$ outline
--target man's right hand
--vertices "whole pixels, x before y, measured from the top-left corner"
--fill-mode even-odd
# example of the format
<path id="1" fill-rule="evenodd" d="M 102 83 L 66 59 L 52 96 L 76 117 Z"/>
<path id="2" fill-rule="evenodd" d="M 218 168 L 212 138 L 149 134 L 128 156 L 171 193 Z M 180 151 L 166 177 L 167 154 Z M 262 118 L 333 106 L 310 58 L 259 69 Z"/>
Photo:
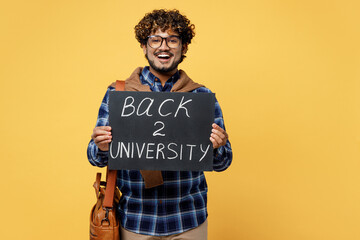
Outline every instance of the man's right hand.
<path id="1" fill-rule="evenodd" d="M 101 151 L 108 151 L 109 149 L 109 143 L 111 142 L 112 138 L 111 131 L 111 127 L 109 126 L 102 126 L 98 127 L 95 127 L 91 136 L 91 137 L 94 141 L 94 142 L 98 147 Z"/>

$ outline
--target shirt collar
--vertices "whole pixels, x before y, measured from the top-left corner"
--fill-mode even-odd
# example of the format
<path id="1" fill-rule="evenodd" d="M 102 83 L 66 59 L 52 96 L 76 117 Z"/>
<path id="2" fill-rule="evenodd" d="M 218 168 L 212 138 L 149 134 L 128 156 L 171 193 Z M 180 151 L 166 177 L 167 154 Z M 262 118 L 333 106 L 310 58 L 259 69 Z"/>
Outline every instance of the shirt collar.
<path id="1" fill-rule="evenodd" d="M 144 67 L 142 72 L 141 75 L 142 77 L 140 78 L 143 84 L 147 84 L 151 86 L 152 86 L 156 83 L 154 82 L 160 82 L 160 79 L 155 76 L 155 75 L 150 72 L 149 66 L 145 66 L 147 67 Z M 180 77 L 180 75 L 179 71 L 176 71 L 176 73 L 168 79 L 166 83 L 164 84 L 170 83 L 171 85 L 175 84 Z"/>

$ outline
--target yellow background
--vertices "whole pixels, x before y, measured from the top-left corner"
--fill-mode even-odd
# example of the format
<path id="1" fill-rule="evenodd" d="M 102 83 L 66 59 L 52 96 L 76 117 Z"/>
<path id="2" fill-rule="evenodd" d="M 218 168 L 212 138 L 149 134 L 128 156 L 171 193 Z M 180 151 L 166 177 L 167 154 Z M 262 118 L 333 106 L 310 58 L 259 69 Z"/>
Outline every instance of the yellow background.
<path id="1" fill-rule="evenodd" d="M 106 87 L 114 80 L 127 78 L 135 68 L 146 64 L 142 51 L 134 37 L 133 28 L 145 13 L 157 8 L 179 8 L 196 26 L 196 36 L 188 51 L 188 58 L 180 65 L 194 80 L 204 84 L 215 92 L 223 110 L 234 153 L 233 165 L 224 173 L 207 173 L 209 189 L 209 240 L 319 240 L 360 240 L 360 96 L 360 3 L 355 0 L 302 1 L 280 0 L 163 1 L 75 0 L 50 1 L 46 0 L 2 1 L 0 9 L 0 35 L 1 161 L 1 239 L 88 239 L 89 211 L 95 200 L 92 184 L 98 170 L 87 162 L 86 149 Z"/>

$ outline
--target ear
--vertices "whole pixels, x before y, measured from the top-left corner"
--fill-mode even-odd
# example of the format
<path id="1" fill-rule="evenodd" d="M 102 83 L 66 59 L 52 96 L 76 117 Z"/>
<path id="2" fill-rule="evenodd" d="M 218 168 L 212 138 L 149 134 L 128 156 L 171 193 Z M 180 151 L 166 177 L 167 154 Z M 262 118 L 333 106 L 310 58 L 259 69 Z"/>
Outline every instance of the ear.
<path id="1" fill-rule="evenodd" d="M 185 43 L 182 47 L 182 53 L 183 55 L 187 53 L 188 47 L 187 43 L 186 45 Z"/>
<path id="2" fill-rule="evenodd" d="M 147 49 L 145 44 L 142 44 L 142 48 L 144 53 L 144 55 L 146 55 Z"/>

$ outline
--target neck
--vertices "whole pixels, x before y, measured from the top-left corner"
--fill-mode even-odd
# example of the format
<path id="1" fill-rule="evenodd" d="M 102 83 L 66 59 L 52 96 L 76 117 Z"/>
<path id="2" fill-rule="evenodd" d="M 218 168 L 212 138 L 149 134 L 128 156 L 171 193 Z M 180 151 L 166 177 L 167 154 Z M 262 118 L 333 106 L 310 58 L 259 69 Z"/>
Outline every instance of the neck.
<path id="1" fill-rule="evenodd" d="M 169 72 L 161 72 L 157 71 L 150 66 L 149 68 L 150 72 L 156 76 L 160 81 L 163 87 L 165 85 L 166 81 L 178 71 L 178 69 L 176 68 L 173 70 Z"/>

